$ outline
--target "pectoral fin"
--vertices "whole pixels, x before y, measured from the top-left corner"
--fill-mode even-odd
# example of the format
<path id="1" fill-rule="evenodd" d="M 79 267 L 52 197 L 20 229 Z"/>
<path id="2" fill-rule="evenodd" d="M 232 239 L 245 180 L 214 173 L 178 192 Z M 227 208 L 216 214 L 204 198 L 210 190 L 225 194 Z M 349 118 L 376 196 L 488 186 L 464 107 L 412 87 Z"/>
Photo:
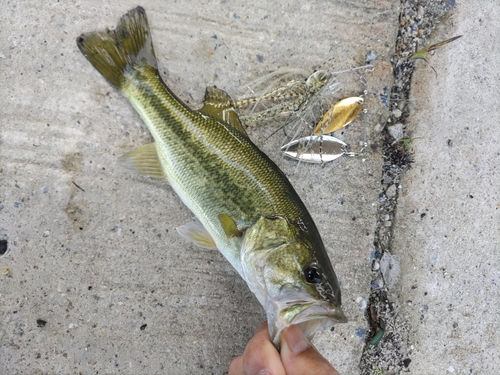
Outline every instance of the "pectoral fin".
<path id="1" fill-rule="evenodd" d="M 126 168 L 157 180 L 168 180 L 164 172 L 159 159 L 155 143 L 151 143 L 140 147 L 125 154 L 119 158 L 119 163 Z"/>
<path id="2" fill-rule="evenodd" d="M 176 228 L 177 232 L 184 238 L 189 241 L 203 248 L 212 249 L 218 249 L 213 239 L 203 225 L 198 221 L 193 221 Z"/>
<path id="3" fill-rule="evenodd" d="M 233 127 L 245 135 L 247 134 L 240 121 L 235 109 L 235 104 L 231 97 L 224 91 L 215 87 L 207 87 L 205 93 L 204 106 L 198 111 Z"/>
<path id="4" fill-rule="evenodd" d="M 233 237 L 241 237 L 244 233 L 238 229 L 235 221 L 229 216 L 225 214 L 220 214 L 219 217 L 222 227 L 228 239 L 232 238 Z"/>

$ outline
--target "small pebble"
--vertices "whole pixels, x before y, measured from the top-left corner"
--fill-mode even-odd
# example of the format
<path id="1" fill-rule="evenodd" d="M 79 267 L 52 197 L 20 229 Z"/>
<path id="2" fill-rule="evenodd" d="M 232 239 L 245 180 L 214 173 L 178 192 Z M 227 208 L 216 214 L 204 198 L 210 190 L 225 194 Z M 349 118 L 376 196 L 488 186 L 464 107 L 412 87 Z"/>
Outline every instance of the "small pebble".
<path id="1" fill-rule="evenodd" d="M 446 8 L 450 9 L 451 8 L 455 7 L 456 3 L 456 0 L 449 0 L 446 4 Z"/>
<path id="2" fill-rule="evenodd" d="M 372 288 L 376 290 L 382 289 L 384 285 L 384 282 L 381 276 L 377 276 L 374 280 L 373 279 L 370 285 L 371 287 Z"/>
<path id="3" fill-rule="evenodd" d="M 376 59 L 377 56 L 373 51 L 369 53 L 366 57 L 365 62 L 368 63 L 369 63 Z"/>
<path id="4" fill-rule="evenodd" d="M 397 124 L 389 126 L 387 129 L 389 133 L 389 134 L 394 140 L 398 141 L 403 138 L 404 133 L 403 124 L 401 123 L 397 123 Z"/>
<path id="5" fill-rule="evenodd" d="M 397 118 L 401 117 L 402 113 L 402 111 L 398 109 L 394 109 L 396 110 L 392 110 L 394 111 L 392 112 L 395 117 Z"/>
<path id="6" fill-rule="evenodd" d="M 424 11 L 425 11 L 423 6 L 421 5 L 419 5 L 417 11 L 416 19 L 419 20 L 421 20 L 424 16 Z"/>
<path id="7" fill-rule="evenodd" d="M 389 199 L 395 196 L 396 192 L 396 186 L 394 185 L 392 185 L 387 189 L 386 194 Z"/>
<path id="8" fill-rule="evenodd" d="M 48 237 L 50 235 L 50 231 L 45 231 L 43 235 L 43 237 Z"/>
<path id="9" fill-rule="evenodd" d="M 358 308 L 359 306 L 360 310 L 365 310 L 367 305 L 365 300 L 361 297 L 357 297 L 356 300 L 357 304 L 358 302 Z"/>
<path id="10" fill-rule="evenodd" d="M 356 331 L 356 336 L 360 338 L 364 338 L 366 334 L 366 329 L 362 328 L 357 328 Z"/>
<path id="11" fill-rule="evenodd" d="M 399 262 L 396 261 L 392 255 L 387 252 L 385 252 L 380 261 L 380 269 L 386 284 L 390 288 L 393 286 L 399 274 L 400 269 Z"/>

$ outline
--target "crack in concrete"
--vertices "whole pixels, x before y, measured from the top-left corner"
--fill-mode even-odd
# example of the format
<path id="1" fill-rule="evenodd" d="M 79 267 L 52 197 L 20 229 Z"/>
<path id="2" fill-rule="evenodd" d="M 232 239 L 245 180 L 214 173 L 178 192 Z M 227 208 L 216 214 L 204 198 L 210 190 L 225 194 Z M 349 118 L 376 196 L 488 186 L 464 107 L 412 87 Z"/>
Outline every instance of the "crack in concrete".
<path id="1" fill-rule="evenodd" d="M 381 179 L 381 189 L 377 214 L 377 221 L 372 251 L 372 273 L 371 292 L 365 314 L 370 327 L 366 337 L 366 344 L 360 360 L 361 375 L 382 374 L 396 374 L 408 370 L 411 360 L 411 351 L 407 344 L 410 323 L 398 314 L 398 302 L 392 302 L 389 293 L 396 280 L 399 267 L 397 262 L 391 255 L 391 241 L 395 225 L 394 221 L 398 200 L 401 180 L 405 172 L 411 167 L 412 155 L 410 146 L 411 134 L 406 134 L 406 121 L 409 114 L 409 98 L 411 86 L 411 79 L 416 67 L 415 61 L 409 58 L 426 43 L 427 38 L 445 13 L 455 5 L 454 1 L 442 2 L 438 0 L 401 0 L 401 11 L 399 17 L 399 29 L 395 47 L 395 54 L 391 60 L 395 79 L 388 98 L 391 113 L 384 126 L 383 153 L 384 161 Z"/>

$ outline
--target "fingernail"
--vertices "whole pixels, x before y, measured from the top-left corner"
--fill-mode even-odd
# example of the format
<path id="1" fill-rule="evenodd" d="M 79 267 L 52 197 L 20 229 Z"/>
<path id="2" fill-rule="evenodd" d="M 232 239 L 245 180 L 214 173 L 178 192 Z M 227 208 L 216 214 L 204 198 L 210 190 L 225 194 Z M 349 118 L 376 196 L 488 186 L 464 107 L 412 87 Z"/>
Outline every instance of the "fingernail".
<path id="1" fill-rule="evenodd" d="M 291 325 L 293 326 L 288 327 L 286 331 L 285 337 L 284 337 L 291 351 L 296 355 L 302 352 L 307 349 L 311 346 L 309 342 L 304 335 L 299 327 L 295 325 Z"/>
<path id="2" fill-rule="evenodd" d="M 272 375 L 272 374 L 269 370 L 265 369 L 261 370 L 258 373 L 258 375 Z"/>

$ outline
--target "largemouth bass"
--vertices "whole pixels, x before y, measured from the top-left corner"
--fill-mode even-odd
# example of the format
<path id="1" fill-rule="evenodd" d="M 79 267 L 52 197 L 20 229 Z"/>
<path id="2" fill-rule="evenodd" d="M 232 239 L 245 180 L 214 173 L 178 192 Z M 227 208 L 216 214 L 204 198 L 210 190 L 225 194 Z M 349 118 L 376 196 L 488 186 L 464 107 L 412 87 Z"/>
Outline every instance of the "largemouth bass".
<path id="1" fill-rule="evenodd" d="M 128 99 L 147 125 L 155 142 L 125 154 L 121 159 L 125 166 L 153 178 L 167 181 L 198 220 L 178 229 L 182 235 L 200 246 L 219 249 L 246 282 L 266 311 L 270 335 L 275 345 L 279 347 L 281 330 L 292 324 L 298 324 L 309 339 L 318 330 L 346 320 L 341 307 L 341 294 L 337 279 L 316 226 L 302 201 L 280 169 L 254 145 L 245 132 L 234 110 L 234 104 L 228 94 L 216 88 L 207 88 L 204 106 L 198 111 L 192 110 L 177 98 L 160 78 L 145 10 L 138 6 L 123 16 L 116 29 L 86 33 L 77 38 L 77 44 L 83 54 L 108 82 Z"/>

